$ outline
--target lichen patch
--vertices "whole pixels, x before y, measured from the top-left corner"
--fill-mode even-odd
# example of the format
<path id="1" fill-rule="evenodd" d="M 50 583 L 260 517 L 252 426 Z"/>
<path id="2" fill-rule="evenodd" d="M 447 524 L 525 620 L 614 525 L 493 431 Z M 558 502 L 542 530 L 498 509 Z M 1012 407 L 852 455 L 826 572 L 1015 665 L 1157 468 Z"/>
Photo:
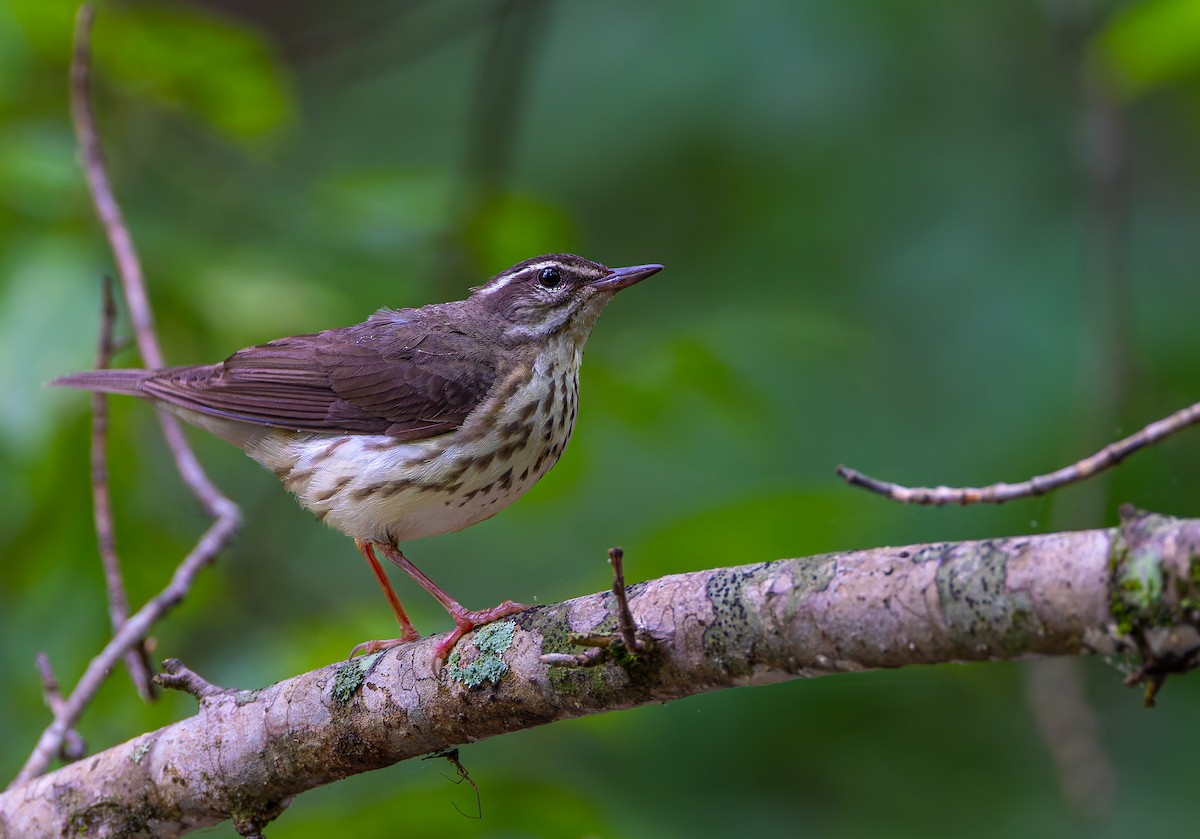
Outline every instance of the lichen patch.
<path id="1" fill-rule="evenodd" d="M 1027 648 L 1030 633 L 1040 633 L 1041 627 L 1030 597 L 1025 591 L 1009 591 L 1007 580 L 1008 553 L 989 542 L 984 542 L 964 551 L 948 550 L 937 570 L 936 583 L 941 611 L 948 628 L 997 647 L 996 652 L 1014 653 Z"/>
<path id="2" fill-rule="evenodd" d="M 342 663 L 335 672 L 331 695 L 335 703 L 342 705 L 347 704 L 359 689 L 376 663 L 385 652 L 381 651 L 371 654 L 357 657 Z"/>
<path id="3" fill-rule="evenodd" d="M 462 684 L 468 688 L 476 688 L 486 683 L 497 684 L 509 668 L 503 657 L 513 643 L 517 626 L 512 619 L 490 623 L 476 631 L 471 641 L 478 654 L 468 663 L 464 664 L 459 649 L 454 650 L 447 662 L 446 672 L 449 678 Z"/>

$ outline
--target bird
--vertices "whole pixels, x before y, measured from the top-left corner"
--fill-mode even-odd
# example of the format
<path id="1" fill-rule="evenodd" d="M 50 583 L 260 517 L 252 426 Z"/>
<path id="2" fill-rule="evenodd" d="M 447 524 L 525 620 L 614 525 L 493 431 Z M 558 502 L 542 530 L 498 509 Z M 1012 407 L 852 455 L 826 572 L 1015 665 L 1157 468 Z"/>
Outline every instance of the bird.
<path id="1" fill-rule="evenodd" d="M 243 349 L 215 364 L 147 369 L 104 369 L 79 372 L 52 380 L 51 385 L 139 397 L 237 446 L 276 475 L 286 489 L 319 520 L 350 537 L 368 563 L 400 626 L 399 638 L 360 643 L 350 655 L 379 652 L 420 638 L 376 555 L 380 553 L 439 601 L 456 626 L 434 649 L 434 667 L 439 669 L 459 639 L 470 629 L 529 608 L 509 599 L 490 609 L 468 611 L 406 558 L 399 545 L 421 538 L 459 531 L 489 518 L 521 497 L 558 461 L 571 437 L 578 411 L 578 378 L 584 346 L 601 312 L 616 293 L 661 271 L 662 264 L 647 264 L 613 269 L 570 253 L 532 257 L 501 272 L 460 300 L 415 308 L 379 309 L 361 324 L 283 338 Z"/>

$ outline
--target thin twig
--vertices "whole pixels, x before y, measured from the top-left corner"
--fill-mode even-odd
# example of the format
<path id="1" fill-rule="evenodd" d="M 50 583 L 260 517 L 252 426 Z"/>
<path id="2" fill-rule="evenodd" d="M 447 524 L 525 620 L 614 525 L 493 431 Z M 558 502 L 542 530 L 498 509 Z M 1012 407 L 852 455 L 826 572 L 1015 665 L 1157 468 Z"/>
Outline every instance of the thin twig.
<path id="1" fill-rule="evenodd" d="M 54 675 L 48 655 L 43 651 L 39 651 L 36 658 L 36 666 L 42 681 L 43 695 L 46 703 L 52 714 L 57 715 L 64 703 L 59 684 Z M 60 758 L 66 762 L 72 762 L 81 758 L 87 754 L 86 744 L 81 735 L 73 728 L 69 728 L 66 733 L 60 751 Z"/>
<path id="2" fill-rule="evenodd" d="M 190 694 L 201 701 L 213 696 L 230 692 L 229 690 L 210 683 L 189 668 L 176 658 L 171 658 L 162 662 L 162 672 L 155 676 L 155 682 L 165 688 L 183 691 Z"/>
<path id="3" fill-rule="evenodd" d="M 619 547 L 611 547 L 608 554 L 614 577 L 613 586 L 613 592 L 617 602 L 616 617 L 619 634 L 629 652 L 635 654 L 643 650 L 643 644 L 636 636 L 636 629 L 628 604 L 623 569 L 623 550 Z"/>
<path id="4" fill-rule="evenodd" d="M 568 643 L 573 645 L 601 649 L 609 649 L 618 639 L 618 637 L 610 634 L 584 633 L 572 633 L 568 635 Z"/>
<path id="5" fill-rule="evenodd" d="M 90 3 L 83 3 L 77 15 L 71 74 L 71 107 L 84 170 L 98 217 L 108 239 L 118 270 L 138 350 L 146 366 L 152 368 L 165 366 L 155 329 L 141 264 L 111 186 L 90 97 L 91 62 L 90 55 L 90 33 L 95 11 Z M 215 517 L 230 503 L 209 479 L 188 445 L 176 420 L 169 414 L 159 411 L 162 430 L 182 478 L 208 515 Z"/>
<path id="6" fill-rule="evenodd" d="M 579 654 L 557 653 L 546 653 L 539 656 L 541 662 L 550 666 L 569 667 L 589 667 L 594 666 L 603 660 L 605 653 L 604 647 L 592 647 Z"/>
<path id="7" fill-rule="evenodd" d="M 213 521 L 175 571 L 169 584 L 121 626 L 101 652 L 89 662 L 84 674 L 42 735 L 13 784 L 21 784 L 45 771 L 70 730 L 86 708 L 117 661 L 148 634 L 150 627 L 186 596 L 197 573 L 210 564 L 232 538 L 241 522 L 238 506 L 222 494 L 208 478 L 183 437 L 181 428 L 169 414 L 159 411 L 160 425 L 183 481 Z M 96 210 L 114 255 L 140 353 L 148 367 L 163 367 L 141 268 L 133 244 L 110 185 L 90 99 L 90 32 L 95 10 L 85 2 L 77 14 L 71 72 L 71 105 L 85 174 Z"/>
<path id="8" fill-rule="evenodd" d="M 902 503 L 932 505 L 990 503 L 1000 504 L 1012 500 L 1040 495 L 1086 479 L 1121 462 L 1125 458 L 1142 448 L 1153 445 L 1185 428 L 1200 422 L 1200 402 L 1148 425 L 1136 433 L 1105 447 L 1091 456 L 1061 469 L 1016 484 L 1000 483 L 980 488 L 924 487 L 912 488 L 879 480 L 842 465 L 837 466 L 836 473 L 851 485 L 860 487 Z"/>
<path id="9" fill-rule="evenodd" d="M 185 597 L 197 573 L 212 562 L 220 549 L 231 537 L 238 524 L 238 508 L 230 502 L 229 507 L 209 528 L 176 570 L 168 586 L 130 617 L 99 654 L 90 661 L 84 673 L 50 726 L 43 733 L 21 772 L 10 786 L 16 786 L 42 773 L 57 752 L 67 731 L 78 719 L 112 669 L 126 651 L 148 633 L 150 627 Z"/>
<path id="10" fill-rule="evenodd" d="M 592 667 L 615 657 L 616 651 L 623 647 L 633 657 L 648 650 L 648 642 L 638 637 L 636 628 L 628 602 L 623 570 L 623 550 L 619 547 L 611 547 L 608 554 L 613 573 L 612 591 L 616 602 L 616 612 L 617 634 L 588 633 L 582 634 L 575 633 L 569 634 L 567 639 L 570 644 L 587 648 L 579 654 L 561 653 L 545 653 L 538 656 L 541 662 L 550 666 L 569 667 Z"/>
<path id="11" fill-rule="evenodd" d="M 92 486 L 94 521 L 98 547 L 106 582 L 110 619 L 114 633 L 121 628 L 128 616 L 129 608 L 117 551 L 109 486 L 106 449 L 108 420 L 106 395 L 97 391 L 92 396 L 91 480 Z M 102 285 L 102 319 L 95 365 L 96 369 L 106 369 L 110 364 L 114 349 L 114 329 L 116 307 L 112 291 L 112 279 L 106 276 Z M 124 655 L 125 665 L 140 696 L 148 702 L 156 696 L 152 681 L 153 673 L 144 639 Z"/>
<path id="12" fill-rule="evenodd" d="M 106 162 L 96 126 L 95 114 L 90 97 L 91 64 L 90 35 L 95 13 L 91 3 L 84 3 L 77 12 L 74 48 L 71 69 L 71 109 L 83 167 L 95 208 L 111 247 L 121 280 L 140 354 L 147 367 L 163 367 L 164 363 L 154 330 L 152 313 L 146 292 L 143 272 L 131 237 L 109 181 Z"/>

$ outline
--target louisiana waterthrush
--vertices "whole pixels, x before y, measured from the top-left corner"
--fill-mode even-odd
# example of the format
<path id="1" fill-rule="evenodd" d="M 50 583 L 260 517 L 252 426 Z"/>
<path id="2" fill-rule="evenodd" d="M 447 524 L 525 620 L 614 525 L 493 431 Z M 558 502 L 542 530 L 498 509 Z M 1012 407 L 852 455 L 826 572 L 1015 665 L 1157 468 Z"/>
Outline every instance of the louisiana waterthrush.
<path id="1" fill-rule="evenodd" d="M 487 519 L 520 497 L 557 462 L 571 435 L 578 408 L 578 376 L 584 344 L 605 305 L 616 292 L 662 270 L 658 264 L 612 269 L 574 255 L 556 254 L 529 259 L 493 277 L 464 300 L 412 309 L 381 310 L 359 325 L 281 339 L 242 350 L 214 365 L 152 369 L 95 370 L 64 376 L 52 384 L 142 397 L 238 446 L 268 469 L 319 519 L 350 536 L 369 563 L 402 629 L 400 638 L 361 643 L 355 651 L 374 652 L 419 638 L 375 555 L 376 548 L 441 603 L 457 628 L 435 650 L 435 663 L 444 660 L 457 640 L 473 627 L 526 608 L 509 600 L 484 611 L 467 611 L 411 563 L 397 546 L 404 541 L 460 530 Z"/>

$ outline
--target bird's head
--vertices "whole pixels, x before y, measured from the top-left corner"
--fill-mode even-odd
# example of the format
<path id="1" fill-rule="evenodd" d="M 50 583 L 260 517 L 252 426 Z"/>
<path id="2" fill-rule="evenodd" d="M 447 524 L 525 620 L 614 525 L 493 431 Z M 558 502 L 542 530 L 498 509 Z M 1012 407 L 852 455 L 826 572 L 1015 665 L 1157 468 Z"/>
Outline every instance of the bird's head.
<path id="1" fill-rule="evenodd" d="M 551 254 L 526 260 L 500 273 L 473 291 L 470 301 L 490 317 L 495 318 L 503 341 L 510 343 L 538 342 L 564 332 L 583 344 L 604 307 L 615 293 L 660 271 L 663 265 L 651 264 L 613 269 L 572 254 Z"/>

